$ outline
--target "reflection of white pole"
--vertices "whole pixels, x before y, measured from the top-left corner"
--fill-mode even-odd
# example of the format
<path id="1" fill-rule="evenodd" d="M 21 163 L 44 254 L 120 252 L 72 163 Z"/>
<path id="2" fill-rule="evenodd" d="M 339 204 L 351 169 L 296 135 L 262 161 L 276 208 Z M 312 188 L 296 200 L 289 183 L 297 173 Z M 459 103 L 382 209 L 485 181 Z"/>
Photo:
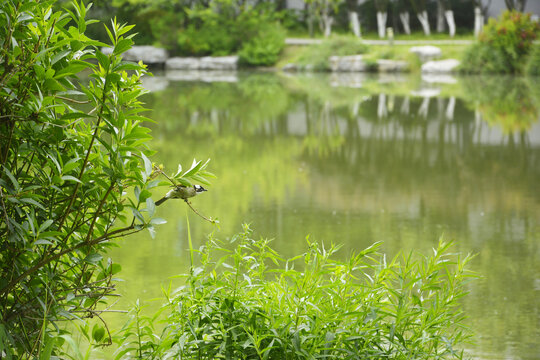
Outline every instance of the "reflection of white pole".
<path id="1" fill-rule="evenodd" d="M 409 35 L 411 34 L 410 25 L 410 20 L 409 13 L 407 12 L 403 12 L 399 14 L 400 19 L 402 23 L 404 31 L 407 35 Z"/>
<path id="2" fill-rule="evenodd" d="M 481 11 L 480 7 L 475 7 L 474 11 L 475 13 L 474 29 L 474 33 L 475 37 L 478 37 L 482 30 L 484 22 L 484 18 Z"/>
<path id="3" fill-rule="evenodd" d="M 390 95 L 388 101 L 388 110 L 391 114 L 393 112 L 395 100 L 395 95 Z"/>
<path id="4" fill-rule="evenodd" d="M 483 122 L 483 118 L 481 113 L 480 110 L 476 109 L 475 110 L 475 122 L 478 124 L 482 124 Z"/>
<path id="5" fill-rule="evenodd" d="M 377 12 L 377 20 L 378 30 L 378 34 L 380 38 L 384 38 L 385 37 L 386 25 L 387 17 L 387 13 L 385 12 Z"/>
<path id="6" fill-rule="evenodd" d="M 452 120 L 453 120 L 454 116 L 454 112 L 456 100 L 455 97 L 450 97 L 449 101 L 448 102 L 446 111 L 445 115 L 447 119 Z"/>
<path id="7" fill-rule="evenodd" d="M 410 112 L 410 98 L 408 97 L 404 97 L 400 110 L 402 114 L 404 114 L 408 115 Z"/>
<path id="8" fill-rule="evenodd" d="M 388 113 L 386 105 L 386 94 L 380 93 L 378 99 L 378 107 L 377 112 L 378 118 L 382 118 L 386 117 Z"/>
<path id="9" fill-rule="evenodd" d="M 448 25 L 449 29 L 449 33 L 450 37 L 454 37 L 456 30 L 456 26 L 455 24 L 453 11 L 449 10 L 444 12 Z"/>
<path id="10" fill-rule="evenodd" d="M 361 37 L 361 31 L 358 13 L 354 11 L 350 11 L 349 14 L 349 18 L 351 29 L 356 37 Z"/>
<path id="11" fill-rule="evenodd" d="M 358 116 L 359 108 L 359 102 L 355 102 L 353 105 L 352 111 L 352 115 L 353 117 L 357 117 Z"/>
<path id="12" fill-rule="evenodd" d="M 421 105 L 418 111 L 418 115 L 420 115 L 424 117 L 425 118 L 427 118 L 428 111 L 429 109 L 430 97 L 425 97 L 423 100 Z"/>

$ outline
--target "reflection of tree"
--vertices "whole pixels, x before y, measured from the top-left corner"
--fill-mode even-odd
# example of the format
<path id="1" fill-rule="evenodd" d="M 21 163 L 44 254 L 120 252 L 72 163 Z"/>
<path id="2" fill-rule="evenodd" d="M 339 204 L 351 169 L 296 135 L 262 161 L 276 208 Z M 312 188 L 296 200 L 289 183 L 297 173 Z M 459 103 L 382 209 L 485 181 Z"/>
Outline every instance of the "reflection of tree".
<path id="1" fill-rule="evenodd" d="M 531 96 L 530 90 L 523 78 L 509 77 L 490 77 L 468 77 L 463 79 L 463 87 L 466 94 L 465 98 L 474 103 L 480 112 L 484 120 L 491 125 L 501 127 L 504 133 L 512 133 L 530 129 L 531 125 L 538 120 L 539 113 L 536 105 Z"/>

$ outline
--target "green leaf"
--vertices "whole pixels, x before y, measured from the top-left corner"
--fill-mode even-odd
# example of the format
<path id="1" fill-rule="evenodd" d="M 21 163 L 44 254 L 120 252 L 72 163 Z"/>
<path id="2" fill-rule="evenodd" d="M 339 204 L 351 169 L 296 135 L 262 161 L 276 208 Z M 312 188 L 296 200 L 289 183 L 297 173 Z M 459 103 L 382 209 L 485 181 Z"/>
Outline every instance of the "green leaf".
<path id="1" fill-rule="evenodd" d="M 46 229 L 50 227 L 50 225 L 55 221 L 51 219 L 49 219 L 42 223 L 42 224 L 39 228 L 38 232 L 41 233 L 46 230 Z"/>
<path id="2" fill-rule="evenodd" d="M 153 167 L 152 168 L 152 163 L 148 158 L 143 152 L 141 152 L 141 156 L 143 160 L 145 169 L 145 173 L 148 178 L 151 175 Z"/>
<path id="3" fill-rule="evenodd" d="M 114 264 L 111 264 L 111 274 L 114 275 L 120 272 L 122 269 L 121 265 L 116 263 L 112 263 Z"/>
<path id="4" fill-rule="evenodd" d="M 99 343 L 104 339 L 106 332 L 104 328 L 98 324 L 95 324 L 92 331 L 92 336 L 93 340 Z"/>
<path id="5" fill-rule="evenodd" d="M 90 253 L 85 257 L 83 261 L 89 263 L 96 265 L 97 264 L 103 259 L 103 256 L 101 254 L 97 253 Z"/>
<path id="6" fill-rule="evenodd" d="M 128 50 L 131 46 L 133 43 L 134 42 L 130 39 L 123 39 L 119 40 L 114 49 L 114 54 L 121 54 Z"/>
<path id="7" fill-rule="evenodd" d="M 4 170 L 6 174 L 9 178 L 13 185 L 17 193 L 20 189 L 20 186 L 18 182 L 8 169 L 4 166 Z"/>
<path id="8" fill-rule="evenodd" d="M 198 161 L 194 160 L 190 169 L 183 174 L 183 177 L 188 177 L 198 172 L 199 170 L 202 166 L 202 161 Z"/>
<path id="9" fill-rule="evenodd" d="M 39 203 L 35 200 L 31 198 L 21 198 L 20 201 L 29 204 L 31 204 L 45 211 L 46 209 Z"/>
<path id="10" fill-rule="evenodd" d="M 114 67 L 113 71 L 117 72 L 130 70 L 134 70 L 134 71 L 138 70 L 142 70 L 142 67 L 139 65 L 135 63 L 129 62 L 121 62 L 120 64 L 115 67 Z"/>
<path id="11" fill-rule="evenodd" d="M 98 50 L 97 49 L 95 54 L 97 59 L 98 59 L 99 64 L 105 69 L 108 69 L 110 64 L 110 62 L 108 56 L 107 56 L 100 51 Z"/>
<path id="12" fill-rule="evenodd" d="M 69 175 L 63 175 L 61 178 L 62 180 L 67 181 L 72 181 L 77 182 L 82 184 L 82 181 L 79 179 L 73 176 Z"/>
<path id="13" fill-rule="evenodd" d="M 160 218 L 154 218 L 152 219 L 151 219 L 150 223 L 154 225 L 159 225 L 167 223 L 168 222 L 164 219 Z"/>

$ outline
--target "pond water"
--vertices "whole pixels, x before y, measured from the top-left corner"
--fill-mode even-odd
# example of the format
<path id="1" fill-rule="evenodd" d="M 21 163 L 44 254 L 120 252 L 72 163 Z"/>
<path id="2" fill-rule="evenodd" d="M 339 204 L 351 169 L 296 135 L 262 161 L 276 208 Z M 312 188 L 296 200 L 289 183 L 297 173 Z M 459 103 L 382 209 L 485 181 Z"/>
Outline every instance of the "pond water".
<path id="1" fill-rule="evenodd" d="M 193 159 L 212 159 L 210 168 L 218 177 L 207 192 L 192 201 L 201 213 L 221 220 L 219 229 L 197 217 L 181 201 L 169 201 L 159 207 L 157 216 L 167 219 L 169 223 L 159 226 L 154 240 L 146 232 L 127 238 L 110 255 L 124 267 L 119 291 L 124 294 L 119 307 L 126 307 L 137 299 L 147 300 L 161 296 L 161 285 L 167 285 L 171 276 L 185 272 L 189 261 L 186 216 L 197 248 L 213 230 L 218 238 L 225 239 L 240 230 L 243 222 L 251 223 L 256 235 L 275 239 L 272 244 L 284 257 L 302 253 L 306 248 L 305 237 L 345 245 L 340 252 L 344 257 L 352 250 L 362 249 L 377 241 L 384 241 L 383 250 L 391 255 L 401 251 L 417 250 L 427 254 L 441 237 L 454 241 L 457 252 L 478 254 L 471 266 L 484 277 L 470 286 L 471 293 L 464 301 L 469 326 L 476 331 L 476 343 L 467 347 L 473 357 L 484 359 L 540 359 L 540 87 L 537 80 L 506 78 L 476 78 L 333 75 L 287 75 L 268 73 L 190 73 L 172 72 L 145 79 L 145 86 L 151 91 L 144 99 L 156 123 L 151 125 L 154 138 L 151 147 L 157 151 L 152 160 L 174 173 L 179 162 L 188 167 Z"/>

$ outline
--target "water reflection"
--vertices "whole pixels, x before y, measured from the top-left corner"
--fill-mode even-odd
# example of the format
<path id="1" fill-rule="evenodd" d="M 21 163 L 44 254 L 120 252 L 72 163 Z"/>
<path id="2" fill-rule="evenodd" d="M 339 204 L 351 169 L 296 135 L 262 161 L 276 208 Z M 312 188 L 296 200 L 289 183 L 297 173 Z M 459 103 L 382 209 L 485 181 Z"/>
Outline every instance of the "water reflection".
<path id="1" fill-rule="evenodd" d="M 221 219 L 220 237 L 224 238 L 238 231 L 241 222 L 249 221 L 261 236 L 276 238 L 275 247 L 288 256 L 305 250 L 304 237 L 309 233 L 314 239 L 345 244 L 343 253 L 382 240 L 388 253 L 413 249 L 426 251 L 436 244 L 440 235 L 456 240 L 459 251 L 479 253 L 474 268 L 486 278 L 471 285 L 471 295 L 465 301 L 471 324 L 478 332 L 478 344 L 472 348 L 475 355 L 484 358 L 537 358 L 540 353 L 539 339 L 540 303 L 540 186 L 540 125 L 538 121 L 539 90 L 528 80 L 503 78 L 429 79 L 391 75 L 383 78 L 370 76 L 244 74 L 175 74 L 154 77 L 155 90 L 146 98 L 156 124 L 152 126 L 157 156 L 154 160 L 173 170 L 178 162 L 188 163 L 193 157 L 213 159 L 213 170 L 220 176 L 208 193 L 196 199 L 196 206 L 202 213 Z M 137 247 L 123 247 L 113 254 L 124 266 L 127 298 L 141 297 L 141 283 L 150 297 L 159 296 L 159 284 L 168 276 L 184 271 L 186 262 L 186 210 L 184 204 L 170 201 L 158 209 L 170 222 L 160 228 L 156 241 L 144 236 L 136 239 Z M 191 217 L 191 234 L 200 242 L 213 228 Z"/>

